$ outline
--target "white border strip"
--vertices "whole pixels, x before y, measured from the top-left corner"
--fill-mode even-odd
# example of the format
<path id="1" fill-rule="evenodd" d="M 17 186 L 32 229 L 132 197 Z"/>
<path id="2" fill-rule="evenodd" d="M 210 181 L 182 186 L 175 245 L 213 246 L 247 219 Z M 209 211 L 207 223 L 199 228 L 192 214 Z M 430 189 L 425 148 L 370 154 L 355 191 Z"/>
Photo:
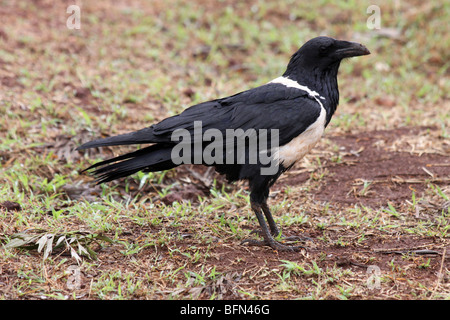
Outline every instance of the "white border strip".
<path id="1" fill-rule="evenodd" d="M 304 86 L 293 80 L 286 77 L 281 76 L 277 78 L 276 78 L 269 82 L 270 83 L 276 83 L 284 85 L 287 87 L 291 87 L 296 88 L 302 90 L 306 92 L 312 97 L 323 107 L 322 103 L 317 99 L 317 97 L 323 100 L 325 100 L 325 98 L 315 91 L 314 91 L 310 89 L 306 86 Z"/>

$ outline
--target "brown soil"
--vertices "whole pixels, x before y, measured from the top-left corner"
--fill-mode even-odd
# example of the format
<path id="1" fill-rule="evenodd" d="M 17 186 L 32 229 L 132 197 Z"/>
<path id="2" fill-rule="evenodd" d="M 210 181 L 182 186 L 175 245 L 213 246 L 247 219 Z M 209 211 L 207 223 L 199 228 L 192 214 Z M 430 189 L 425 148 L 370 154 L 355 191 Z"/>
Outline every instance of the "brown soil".
<path id="1" fill-rule="evenodd" d="M 396 145 L 396 141 L 408 141 L 408 137 L 412 138 L 427 134 L 432 128 L 414 128 L 404 128 L 389 130 L 366 132 L 336 136 L 328 138 L 339 147 L 340 152 L 344 154 L 339 163 L 333 163 L 328 166 L 329 175 L 324 178 L 320 188 L 311 190 L 312 195 L 317 200 L 343 204 L 361 204 L 365 206 L 375 206 L 384 205 L 388 203 L 398 204 L 411 199 L 413 190 L 418 196 L 424 192 L 429 182 L 440 184 L 449 182 L 450 174 L 450 159 L 446 155 L 435 153 L 430 153 L 425 150 L 417 152 L 405 152 L 401 147 Z M 303 183 L 310 178 L 310 173 L 304 173 L 297 175 L 290 175 L 282 184 L 297 185 Z M 364 182 L 371 184 L 364 191 Z M 395 151 L 397 146 L 401 151 Z M 322 164 L 328 160 L 323 159 Z M 409 146 L 411 151 L 413 146 Z"/>

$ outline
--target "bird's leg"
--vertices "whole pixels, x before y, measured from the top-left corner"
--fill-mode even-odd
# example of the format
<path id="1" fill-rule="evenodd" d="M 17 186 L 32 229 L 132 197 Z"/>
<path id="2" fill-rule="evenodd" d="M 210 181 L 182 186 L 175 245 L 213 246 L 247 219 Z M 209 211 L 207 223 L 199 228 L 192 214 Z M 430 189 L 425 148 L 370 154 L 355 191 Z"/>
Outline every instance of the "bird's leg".
<path id="1" fill-rule="evenodd" d="M 264 201 L 261 206 L 262 211 L 263 211 L 270 228 L 270 233 L 271 231 L 272 236 L 277 237 L 280 233 L 278 228 L 273 218 L 268 205 L 267 206 L 267 201 Z"/>
<path id="2" fill-rule="evenodd" d="M 263 210 L 271 231 L 271 234 L 275 237 L 279 236 L 280 234 L 279 230 L 273 218 L 268 205 L 266 201 L 261 205 L 261 209 Z M 311 241 L 311 239 L 307 237 L 299 236 L 290 236 L 288 237 L 282 236 L 282 239 L 286 241 Z"/>
<path id="3" fill-rule="evenodd" d="M 274 237 L 278 237 L 280 234 L 280 232 L 273 218 L 268 205 L 266 201 L 264 201 L 260 206 L 260 208 L 263 212 L 269 225 L 271 235 Z M 262 232 L 259 228 L 258 230 L 254 230 L 250 233 L 255 233 L 261 236 Z"/>
<path id="4" fill-rule="evenodd" d="M 271 233 L 273 230 L 274 225 L 277 232 L 278 231 L 271 215 L 267 218 L 272 230 L 270 230 L 266 223 L 264 219 L 262 207 L 264 206 L 255 202 L 251 202 L 251 206 L 257 217 L 259 223 L 261 227 L 261 232 L 264 239 L 263 241 L 259 241 L 251 239 L 244 240 L 241 244 L 248 243 L 249 245 L 262 246 L 269 245 L 273 250 L 284 251 L 297 251 L 303 248 L 305 248 L 301 246 L 290 246 L 282 244 L 276 241 L 273 237 Z"/>

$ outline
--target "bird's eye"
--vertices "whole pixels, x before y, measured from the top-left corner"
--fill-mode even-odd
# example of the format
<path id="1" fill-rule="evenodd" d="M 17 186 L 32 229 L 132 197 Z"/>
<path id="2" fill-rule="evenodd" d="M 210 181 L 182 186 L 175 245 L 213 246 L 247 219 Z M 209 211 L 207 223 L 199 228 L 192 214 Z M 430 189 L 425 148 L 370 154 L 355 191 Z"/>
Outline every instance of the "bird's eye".
<path id="1" fill-rule="evenodd" d="M 326 52 L 327 50 L 327 46 L 323 45 L 322 44 L 319 48 L 320 53 L 322 53 L 322 54 Z"/>

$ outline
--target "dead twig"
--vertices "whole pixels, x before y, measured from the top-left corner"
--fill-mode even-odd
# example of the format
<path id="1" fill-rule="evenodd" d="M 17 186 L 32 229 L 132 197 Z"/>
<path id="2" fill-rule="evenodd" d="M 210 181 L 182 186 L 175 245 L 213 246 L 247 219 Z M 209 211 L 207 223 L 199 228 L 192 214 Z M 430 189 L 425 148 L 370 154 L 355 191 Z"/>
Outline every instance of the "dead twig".
<path id="1" fill-rule="evenodd" d="M 443 272 L 442 274 L 445 259 L 446 255 L 446 248 L 444 248 L 442 255 L 441 263 L 439 273 L 438 271 L 437 277 L 437 281 L 432 293 L 432 294 L 430 297 L 430 299 L 434 297 L 437 290 L 440 284 L 443 277 Z"/>

